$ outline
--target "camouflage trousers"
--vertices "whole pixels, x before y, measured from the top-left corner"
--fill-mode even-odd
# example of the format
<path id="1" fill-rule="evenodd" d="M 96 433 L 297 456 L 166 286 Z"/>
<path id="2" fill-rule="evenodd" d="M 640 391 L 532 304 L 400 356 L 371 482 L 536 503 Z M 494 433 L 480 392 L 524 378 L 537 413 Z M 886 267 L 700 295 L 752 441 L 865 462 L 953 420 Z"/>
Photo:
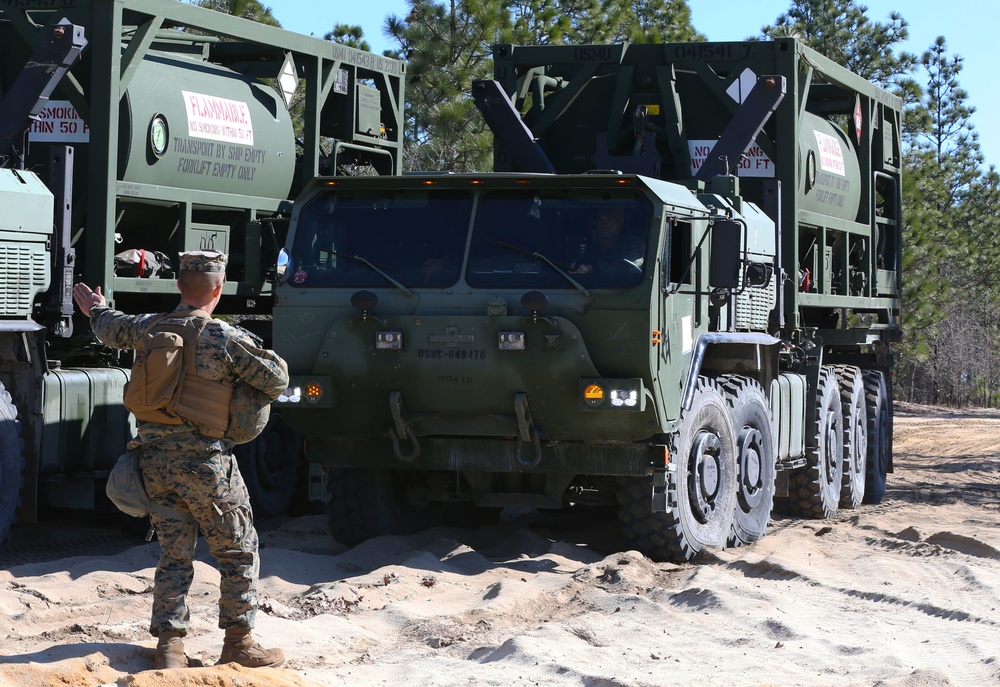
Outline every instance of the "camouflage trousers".
<path id="1" fill-rule="evenodd" d="M 151 520 L 161 546 L 161 552 L 154 578 L 151 635 L 157 636 L 164 631 L 188 631 L 190 612 L 185 600 L 194 576 L 193 561 L 200 527 L 211 553 L 218 561 L 220 573 L 219 628 L 252 628 L 257 604 L 257 584 L 259 572 L 258 537 L 254 528 L 248 492 L 233 455 L 216 452 L 200 453 L 165 451 L 151 447 L 144 449 L 140 464 L 147 492 L 152 501 L 178 511 L 191 513 L 192 519 L 177 519 L 151 514 Z"/>

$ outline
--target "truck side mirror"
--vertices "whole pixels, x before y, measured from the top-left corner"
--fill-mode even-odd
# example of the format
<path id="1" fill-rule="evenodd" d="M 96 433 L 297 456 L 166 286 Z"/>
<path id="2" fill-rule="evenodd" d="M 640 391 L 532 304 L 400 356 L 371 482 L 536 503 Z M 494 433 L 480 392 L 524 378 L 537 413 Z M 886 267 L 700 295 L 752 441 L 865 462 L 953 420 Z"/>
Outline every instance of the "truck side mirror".
<path id="1" fill-rule="evenodd" d="M 282 247 L 277 257 L 276 266 L 276 279 L 279 284 L 284 284 L 287 278 L 287 271 L 290 260 L 288 252 Z"/>
<path id="2" fill-rule="evenodd" d="M 711 226 L 712 231 L 709 276 L 709 285 L 714 288 L 735 290 L 740 286 L 741 244 L 743 229 L 739 222 L 728 220 L 714 220 Z"/>

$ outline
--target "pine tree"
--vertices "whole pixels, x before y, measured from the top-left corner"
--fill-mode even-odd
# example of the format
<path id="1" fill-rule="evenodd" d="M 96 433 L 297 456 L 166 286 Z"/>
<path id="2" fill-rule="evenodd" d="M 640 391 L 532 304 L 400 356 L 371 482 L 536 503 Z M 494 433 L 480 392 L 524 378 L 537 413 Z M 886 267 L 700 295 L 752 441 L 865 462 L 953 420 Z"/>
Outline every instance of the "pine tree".
<path id="1" fill-rule="evenodd" d="M 230 15 L 239 17 L 267 25 L 279 27 L 282 26 L 273 15 L 271 8 L 264 5 L 258 0 L 198 0 L 192 4 Z"/>
<path id="2" fill-rule="evenodd" d="M 967 198 L 972 184 L 979 178 L 984 159 L 978 140 L 979 136 L 970 120 L 976 109 L 967 104 L 968 94 L 958 83 L 964 60 L 958 55 L 948 56 L 945 38 L 940 35 L 931 48 L 922 55 L 921 62 L 928 76 L 925 99 L 922 104 L 929 118 L 929 128 L 916 134 L 912 142 L 915 146 L 932 154 L 936 174 L 945 182 L 946 194 L 939 209 L 953 209 Z"/>
<path id="3" fill-rule="evenodd" d="M 685 0 L 508 0 L 507 6 L 514 20 L 516 42 L 524 44 L 598 44 L 624 42 L 644 43 L 675 42 L 705 40 L 703 35 L 695 31 L 691 23 L 690 8 Z"/>
<path id="4" fill-rule="evenodd" d="M 970 117 L 976 110 L 967 104 L 968 95 L 958 82 L 964 60 L 948 54 L 946 40 L 940 36 L 920 60 L 927 77 L 925 95 L 909 120 L 921 126 L 908 134 L 907 171 L 910 177 L 906 199 L 907 232 L 904 245 L 905 303 L 904 324 L 907 337 L 900 351 L 911 388 L 923 393 L 916 398 L 937 403 L 964 404 L 975 398 L 989 402 L 990 390 L 996 385 L 992 361 L 996 355 L 976 352 L 996 349 L 995 289 L 985 276 L 999 263 L 984 264 L 981 248 L 996 230 L 996 172 L 992 170 L 984 176 L 982 171 L 983 155 Z"/>
<path id="5" fill-rule="evenodd" d="M 908 22 L 897 12 L 890 13 L 887 22 L 873 22 L 867 15 L 868 8 L 854 0 L 794 0 L 788 11 L 778 17 L 774 25 L 762 27 L 761 33 L 769 38 L 797 35 L 818 52 L 865 78 L 884 87 L 892 89 L 899 86 L 898 80 L 908 78 L 916 62 L 916 56 L 906 52 L 895 53 L 894 48 L 909 37 Z"/>
<path id="6" fill-rule="evenodd" d="M 635 43 L 656 43 L 702 41 L 706 40 L 705 36 L 695 30 L 691 22 L 690 8 L 685 0 L 634 0 L 625 8 L 624 20 L 616 27 L 612 42 L 628 41 Z"/>
<path id="7" fill-rule="evenodd" d="M 337 43 L 368 52 L 371 52 L 371 46 L 364 37 L 362 27 L 355 25 L 349 25 L 340 23 L 335 25 L 332 30 L 323 35 L 323 39 L 329 41 Z"/>
<path id="8" fill-rule="evenodd" d="M 410 12 L 405 18 L 391 16 L 386 19 L 385 30 L 399 45 L 396 55 L 407 62 L 406 150 L 406 169 L 449 171 L 471 171 L 488 169 L 492 163 L 491 137 L 468 94 L 473 80 L 492 77 L 492 44 L 509 41 L 512 36 L 512 21 L 504 0 L 450 0 L 446 5 L 431 0 L 409 0 Z"/>
<path id="9" fill-rule="evenodd" d="M 702 38 L 690 25 L 690 11 L 685 0 L 447 0 L 409 0 L 410 12 L 405 18 L 390 16 L 385 23 L 385 33 L 395 39 L 399 47 L 393 54 L 408 62 L 406 168 L 455 171 L 487 170 L 492 166 L 492 137 L 468 96 L 473 80 L 493 78 L 492 45 L 499 43 L 532 44 L 578 44 L 623 41 L 676 41 Z"/>

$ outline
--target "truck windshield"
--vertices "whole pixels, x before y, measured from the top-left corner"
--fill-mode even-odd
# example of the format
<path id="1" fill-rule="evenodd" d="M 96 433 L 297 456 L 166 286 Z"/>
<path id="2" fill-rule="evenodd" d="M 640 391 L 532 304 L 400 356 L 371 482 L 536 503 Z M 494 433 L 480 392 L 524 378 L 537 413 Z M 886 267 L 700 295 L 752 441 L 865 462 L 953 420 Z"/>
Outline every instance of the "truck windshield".
<path id="1" fill-rule="evenodd" d="M 466 278 L 470 286 L 484 288 L 514 287 L 519 288 L 575 288 L 573 282 L 592 288 L 626 288 L 639 284 L 644 274 L 652 208 L 650 201 L 633 189 L 586 188 L 582 189 L 522 189 L 486 191 L 480 199 L 476 214 Z"/>
<path id="2" fill-rule="evenodd" d="M 328 191 L 313 197 L 301 209 L 292 248 L 289 275 L 291 282 L 300 287 L 323 286 L 386 287 L 388 277 L 409 288 L 443 288 L 454 285 L 458 280 L 465 249 L 473 197 L 470 191 L 445 189 L 429 191 L 421 190 Z"/>

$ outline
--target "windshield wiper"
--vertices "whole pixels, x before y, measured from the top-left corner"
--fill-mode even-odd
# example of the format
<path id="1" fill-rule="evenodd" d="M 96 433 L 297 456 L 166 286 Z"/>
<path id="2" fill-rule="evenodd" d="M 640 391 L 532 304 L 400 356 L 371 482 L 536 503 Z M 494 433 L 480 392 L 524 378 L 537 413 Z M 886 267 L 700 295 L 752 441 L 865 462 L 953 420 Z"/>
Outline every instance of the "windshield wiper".
<path id="1" fill-rule="evenodd" d="M 513 251 L 521 253 L 542 261 L 548 265 L 588 299 L 592 294 L 583 286 L 569 275 L 567 271 L 544 255 L 537 252 L 532 251 L 501 241 L 497 241 L 498 244 Z"/>
<path id="2" fill-rule="evenodd" d="M 330 253 L 336 256 L 346 258 L 359 263 L 365 265 L 388 281 L 404 293 L 408 297 L 412 297 L 412 291 L 404 285 L 386 273 L 383 269 L 366 259 L 356 255 L 351 255 L 339 252 L 331 249 Z"/>

